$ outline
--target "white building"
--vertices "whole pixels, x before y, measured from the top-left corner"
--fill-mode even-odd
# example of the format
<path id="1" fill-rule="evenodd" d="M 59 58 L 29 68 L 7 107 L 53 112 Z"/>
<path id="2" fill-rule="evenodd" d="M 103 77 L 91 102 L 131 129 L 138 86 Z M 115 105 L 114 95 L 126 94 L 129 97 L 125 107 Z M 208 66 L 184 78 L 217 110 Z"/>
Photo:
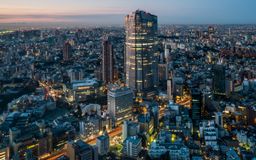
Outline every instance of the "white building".
<path id="1" fill-rule="evenodd" d="M 167 81 L 167 90 L 168 100 L 173 100 L 173 95 L 172 84 L 172 80 L 170 79 L 168 80 Z"/>
<path id="2" fill-rule="evenodd" d="M 127 138 L 124 142 L 123 147 L 123 151 L 124 155 L 135 158 L 137 158 L 141 150 L 142 146 L 141 139 L 136 136 L 131 136 Z"/>
<path id="3" fill-rule="evenodd" d="M 133 93 L 131 89 L 117 85 L 111 85 L 109 86 L 108 95 L 108 111 L 110 115 L 114 120 L 116 125 L 121 124 L 123 120 L 131 118 L 132 114 L 133 98 Z"/>
<path id="4" fill-rule="evenodd" d="M 216 127 L 215 128 L 215 124 L 214 121 L 203 121 L 200 125 L 200 137 L 204 139 L 206 147 L 207 146 L 211 146 L 214 150 L 218 150 L 219 148 L 217 143 L 218 135 L 218 131 Z"/>
<path id="5" fill-rule="evenodd" d="M 100 117 L 101 115 L 101 106 L 98 104 L 92 104 L 84 105 L 86 104 L 81 104 L 80 107 L 82 112 L 82 116 L 84 116 L 86 114 L 90 115 L 95 114 L 99 115 Z"/>
<path id="6" fill-rule="evenodd" d="M 218 126 L 223 127 L 223 116 L 221 112 L 216 112 L 215 115 L 215 122 Z"/>

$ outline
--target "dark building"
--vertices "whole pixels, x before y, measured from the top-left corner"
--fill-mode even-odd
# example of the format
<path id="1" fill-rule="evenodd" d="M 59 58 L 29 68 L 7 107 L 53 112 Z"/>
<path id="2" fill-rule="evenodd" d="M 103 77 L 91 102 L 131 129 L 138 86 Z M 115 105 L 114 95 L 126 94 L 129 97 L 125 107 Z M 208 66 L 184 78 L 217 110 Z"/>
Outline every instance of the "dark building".
<path id="1" fill-rule="evenodd" d="M 166 63 L 161 63 L 159 64 L 158 65 L 158 72 L 159 82 L 162 83 L 166 83 L 168 76 L 168 64 Z"/>
<path id="2" fill-rule="evenodd" d="M 65 147 L 66 142 L 71 140 L 75 138 L 75 133 L 74 128 L 69 125 L 65 126 L 64 124 L 63 126 L 59 126 L 54 128 L 53 127 L 50 133 L 50 138 L 51 136 L 50 140 L 52 144 L 51 149 L 52 150 L 59 150 L 63 149 L 64 145 Z"/>
<path id="3" fill-rule="evenodd" d="M 192 120 L 193 124 L 193 130 L 194 134 L 198 129 L 199 127 L 199 123 L 201 118 L 202 110 L 201 111 L 202 103 L 202 93 L 197 89 L 192 89 L 191 94 L 192 98 L 191 115 Z"/>
<path id="4" fill-rule="evenodd" d="M 103 82 L 107 84 L 108 83 L 112 83 L 114 80 L 114 64 L 113 49 L 112 45 L 109 40 L 108 38 L 104 38 L 102 44 L 102 78 Z"/>
<path id="5" fill-rule="evenodd" d="M 78 142 L 69 142 L 67 145 L 67 156 L 68 156 L 70 160 L 94 160 L 94 153 L 95 155 L 93 147 L 86 143 L 81 140 L 76 141 Z"/>
<path id="6" fill-rule="evenodd" d="M 254 106 L 249 106 L 251 107 L 247 107 L 247 114 L 248 112 L 247 118 L 249 126 L 250 125 L 256 125 L 256 107 Z"/>
<path id="7" fill-rule="evenodd" d="M 212 34 L 215 33 L 215 28 L 213 26 L 209 26 L 208 29 L 208 34 Z"/>
<path id="8" fill-rule="evenodd" d="M 12 151 L 13 157 L 16 157 L 21 160 L 24 160 L 28 158 L 31 159 L 36 159 L 40 156 L 49 152 L 50 151 L 50 147 L 49 147 L 51 142 L 47 140 L 49 138 L 47 134 L 40 131 L 40 129 L 37 125 L 33 124 L 26 126 L 21 127 L 23 128 L 18 128 L 14 127 L 10 129 L 9 133 L 10 137 L 10 143 Z"/>
<path id="9" fill-rule="evenodd" d="M 225 96 L 226 94 L 226 87 L 225 70 L 225 66 L 220 64 L 218 64 L 213 66 L 213 92 L 215 96 L 216 97 L 221 96 Z"/>
<path id="10" fill-rule="evenodd" d="M 153 104 L 155 105 L 151 107 L 151 112 L 154 122 L 154 131 L 157 131 L 159 127 L 159 108 L 158 104 Z"/>
<path id="11" fill-rule="evenodd" d="M 70 60 L 72 51 L 72 47 L 70 43 L 69 42 L 65 42 L 63 49 L 63 60 L 66 61 Z"/>
<path id="12" fill-rule="evenodd" d="M 131 89 L 135 91 L 137 96 L 148 96 L 153 92 L 151 92 L 154 87 L 158 82 L 157 67 L 158 69 L 157 62 L 157 53 L 155 47 L 156 43 L 157 27 L 157 16 L 147 13 L 143 11 L 138 10 L 127 16 L 126 15 L 125 22 L 126 38 L 125 61 L 126 83 Z"/>

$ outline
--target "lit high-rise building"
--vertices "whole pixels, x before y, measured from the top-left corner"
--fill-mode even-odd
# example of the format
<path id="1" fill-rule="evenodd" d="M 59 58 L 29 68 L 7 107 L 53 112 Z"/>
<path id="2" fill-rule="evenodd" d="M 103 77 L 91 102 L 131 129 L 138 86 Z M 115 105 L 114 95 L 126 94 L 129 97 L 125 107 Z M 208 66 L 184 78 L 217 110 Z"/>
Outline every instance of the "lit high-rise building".
<path id="1" fill-rule="evenodd" d="M 113 49 L 112 44 L 110 42 L 108 38 L 104 38 L 103 42 L 102 43 L 102 79 L 104 83 L 109 83 L 113 82 L 114 78 L 114 66 Z"/>
<path id="2" fill-rule="evenodd" d="M 157 64 L 156 60 L 157 54 L 155 50 L 157 30 L 157 16 L 147 13 L 143 11 L 138 10 L 126 16 L 125 21 L 126 38 L 125 53 L 126 51 L 125 60 L 126 84 L 133 90 L 137 93 L 137 96 L 144 96 L 150 93 L 154 87 L 158 83 L 157 68 Z"/>
<path id="3" fill-rule="evenodd" d="M 130 119 L 132 116 L 133 97 L 133 93 L 130 88 L 120 86 L 118 85 L 109 85 L 108 96 L 107 101 L 108 99 L 108 111 L 110 115 L 114 120 L 114 122 L 116 125 L 121 124 L 122 121 L 128 119 Z"/>

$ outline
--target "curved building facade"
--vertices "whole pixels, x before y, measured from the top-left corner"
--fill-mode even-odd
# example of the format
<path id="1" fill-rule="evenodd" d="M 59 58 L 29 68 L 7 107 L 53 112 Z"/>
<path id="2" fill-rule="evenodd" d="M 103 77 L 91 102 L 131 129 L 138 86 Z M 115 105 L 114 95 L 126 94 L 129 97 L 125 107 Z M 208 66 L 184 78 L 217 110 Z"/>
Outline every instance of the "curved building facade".
<path id="1" fill-rule="evenodd" d="M 137 96 L 142 96 L 146 93 L 151 91 L 157 83 L 157 55 L 156 51 L 157 25 L 157 16 L 147 13 L 143 11 L 138 10 L 125 17 L 126 42 L 125 57 L 126 84 L 133 90 L 134 90 Z"/>

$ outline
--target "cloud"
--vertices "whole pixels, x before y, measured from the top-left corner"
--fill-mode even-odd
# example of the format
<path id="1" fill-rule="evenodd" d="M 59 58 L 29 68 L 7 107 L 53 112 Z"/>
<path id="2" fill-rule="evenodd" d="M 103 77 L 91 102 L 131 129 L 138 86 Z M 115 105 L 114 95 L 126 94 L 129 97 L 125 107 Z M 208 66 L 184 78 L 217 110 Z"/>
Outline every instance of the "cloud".
<path id="1" fill-rule="evenodd" d="M 122 24 L 124 15 L 120 14 L 107 14 L 83 15 L 78 14 L 76 15 L 56 15 L 38 14 L 18 15 L 9 15 L 7 14 L 3 15 L 4 14 L 0 15 L 0 23 L 8 23 L 33 22 L 72 22 L 88 24 L 90 23 L 97 24 Z"/>

